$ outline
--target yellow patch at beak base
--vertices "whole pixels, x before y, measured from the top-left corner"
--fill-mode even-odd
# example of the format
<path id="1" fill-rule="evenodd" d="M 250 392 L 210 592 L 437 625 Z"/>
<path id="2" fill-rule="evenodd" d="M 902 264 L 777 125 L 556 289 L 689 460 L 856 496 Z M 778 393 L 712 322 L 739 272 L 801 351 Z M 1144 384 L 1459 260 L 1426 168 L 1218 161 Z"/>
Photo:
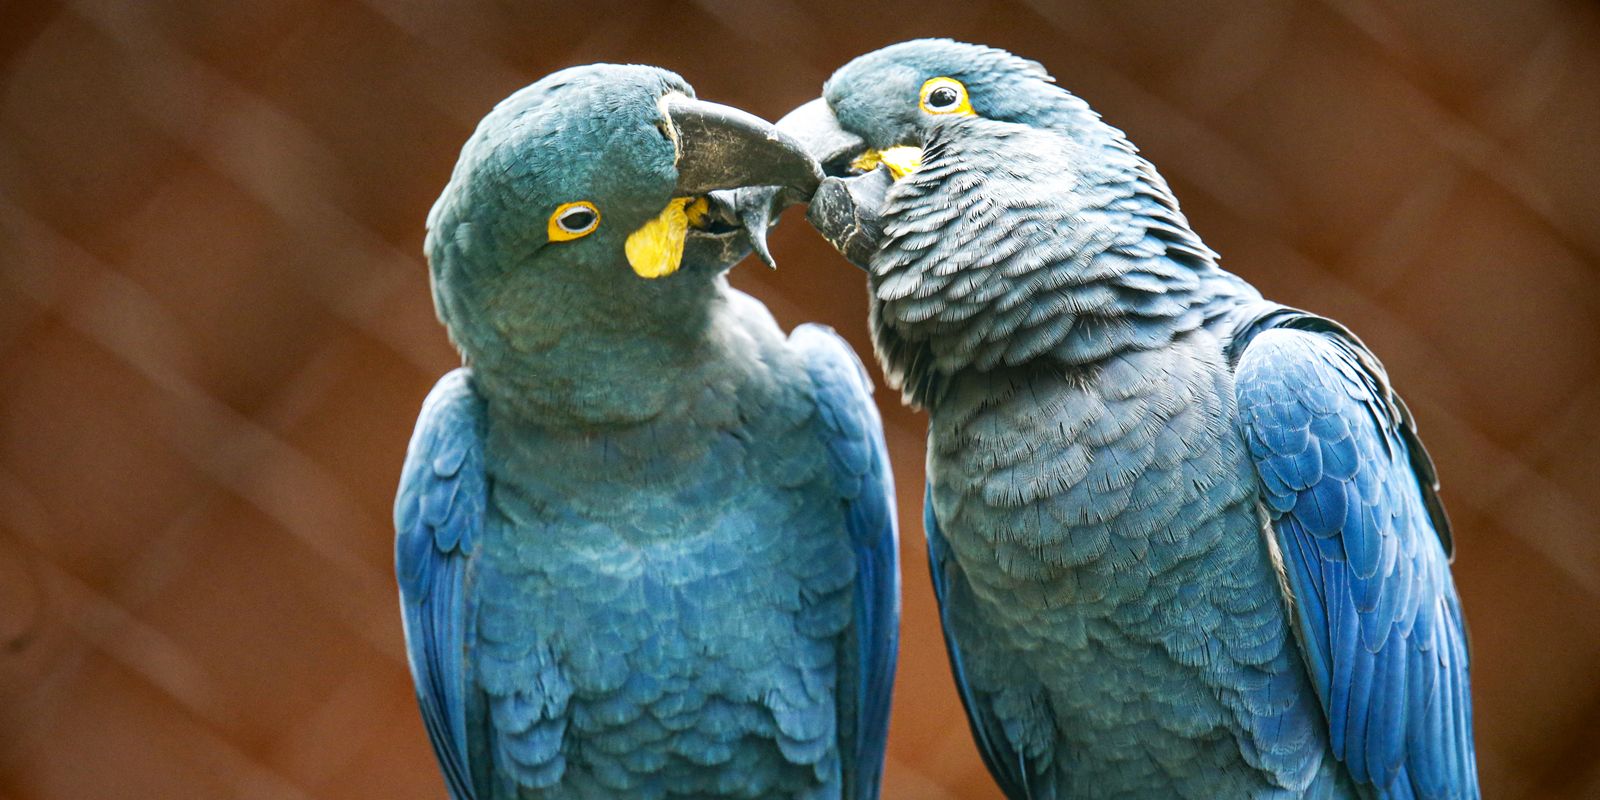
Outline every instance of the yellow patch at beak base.
<path id="1" fill-rule="evenodd" d="M 689 225 L 697 228 L 701 227 L 710 209 L 708 200 L 704 197 L 697 197 L 685 205 L 684 209 L 686 218 Z"/>
<path id="2" fill-rule="evenodd" d="M 625 243 L 625 255 L 634 272 L 643 278 L 652 279 L 669 276 L 681 266 L 689 220 L 687 209 L 693 198 L 673 198 L 659 215 L 630 234 Z"/>
<path id="3" fill-rule="evenodd" d="M 922 149 L 916 146 L 902 145 L 880 150 L 868 150 L 852 162 L 851 167 L 862 172 L 869 172 L 881 164 L 887 166 L 893 179 L 897 181 L 921 166 Z"/>

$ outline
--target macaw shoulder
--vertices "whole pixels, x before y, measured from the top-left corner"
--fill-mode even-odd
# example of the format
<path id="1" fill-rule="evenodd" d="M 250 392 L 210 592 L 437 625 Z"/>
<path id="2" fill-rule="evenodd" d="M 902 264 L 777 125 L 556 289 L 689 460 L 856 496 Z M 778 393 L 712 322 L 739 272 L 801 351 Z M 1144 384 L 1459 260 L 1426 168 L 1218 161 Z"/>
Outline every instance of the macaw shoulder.
<path id="1" fill-rule="evenodd" d="M 720 326 L 722 348 L 730 356 L 724 360 L 728 369 L 736 373 L 745 416 L 759 410 L 767 415 L 800 412 L 809 405 L 804 396 L 806 379 L 804 366 L 792 351 L 782 329 L 770 311 L 762 302 L 746 293 L 730 287 L 725 290 L 727 324 Z"/>
<path id="2" fill-rule="evenodd" d="M 829 326 L 813 323 L 798 324 L 786 337 L 769 310 L 758 300 L 742 292 L 729 290 L 729 301 L 742 333 L 755 344 L 751 368 L 761 374 L 753 376 L 755 384 L 767 386 L 771 393 L 758 393 L 760 402 L 771 411 L 786 416 L 797 413 L 823 425 L 814 434 L 827 438 L 835 432 L 839 421 L 833 418 L 841 405 L 871 404 L 872 381 L 865 367 L 849 344 Z M 852 425 L 851 436 L 864 437 L 867 431 Z"/>
<path id="3" fill-rule="evenodd" d="M 731 287 L 726 290 L 726 295 L 730 308 L 743 327 L 752 331 L 770 332 L 775 335 L 781 337 L 781 331 L 770 311 L 760 300 L 740 290 Z"/>

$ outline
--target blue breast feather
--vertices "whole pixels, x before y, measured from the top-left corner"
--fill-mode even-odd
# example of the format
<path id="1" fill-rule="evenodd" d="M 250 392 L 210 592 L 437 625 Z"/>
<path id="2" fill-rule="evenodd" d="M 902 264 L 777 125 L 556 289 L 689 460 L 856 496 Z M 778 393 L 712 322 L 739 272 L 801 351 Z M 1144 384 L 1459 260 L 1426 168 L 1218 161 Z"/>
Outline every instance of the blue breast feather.
<path id="1" fill-rule="evenodd" d="M 530 681 L 520 681 L 513 694 L 515 708 L 495 703 L 492 716 L 473 723 L 469 714 L 467 621 L 472 618 L 471 564 L 483 534 L 486 497 L 483 402 L 472 388 L 470 372 L 460 369 L 442 378 L 424 404 L 403 471 L 396 507 L 396 557 L 409 657 L 425 724 L 453 800 L 480 797 L 488 780 L 487 750 L 467 732 L 476 724 L 490 724 L 514 735 L 494 737 L 496 770 L 514 770 L 518 785 L 553 786 L 567 768 L 562 747 L 573 688 L 553 664 L 546 663 Z M 821 435 L 856 565 L 853 595 L 853 633 L 842 643 L 839 741 L 846 798 L 876 798 L 881 777 L 897 642 L 899 603 L 898 547 L 892 486 L 884 438 L 865 371 L 846 344 L 825 327 L 801 326 L 790 340 L 814 389 Z"/>

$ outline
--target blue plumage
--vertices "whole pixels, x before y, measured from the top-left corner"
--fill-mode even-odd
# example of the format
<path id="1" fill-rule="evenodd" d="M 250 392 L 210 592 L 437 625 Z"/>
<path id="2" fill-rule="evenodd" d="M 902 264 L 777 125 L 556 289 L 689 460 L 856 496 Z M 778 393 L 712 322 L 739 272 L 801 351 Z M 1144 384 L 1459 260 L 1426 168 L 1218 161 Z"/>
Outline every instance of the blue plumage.
<path id="1" fill-rule="evenodd" d="M 978 747 L 998 784 L 1012 798 L 1126 797 L 1476 798 L 1465 631 L 1448 568 L 1451 540 L 1431 463 L 1376 357 L 1337 323 L 1264 301 L 1252 287 L 1218 267 L 1153 166 L 1079 99 L 1054 86 L 1039 65 L 990 48 L 930 39 L 896 45 L 856 59 L 829 78 L 823 96 L 779 123 L 807 140 L 838 177 L 813 204 L 812 223 L 869 273 L 875 346 L 891 383 L 930 414 L 926 534 L 950 660 Z M 880 176 L 849 177 L 851 161 L 898 170 L 887 193 L 868 190 Z"/>
<path id="2" fill-rule="evenodd" d="M 473 797 L 468 770 L 464 658 L 468 643 L 466 633 L 466 572 L 482 534 L 486 476 L 482 449 L 483 409 L 471 388 L 466 370 L 457 370 L 443 377 L 425 402 L 408 453 L 395 508 L 397 536 L 396 559 L 410 667 L 416 681 L 425 724 L 453 798 Z"/>
<path id="3" fill-rule="evenodd" d="M 1389 787 L 1404 779 L 1421 797 L 1461 797 L 1476 791 L 1470 738 L 1470 700 L 1466 693 L 1466 643 L 1459 602 L 1449 577 L 1438 531 L 1448 523 L 1431 515 L 1424 497 L 1434 491 L 1430 478 L 1418 479 L 1404 413 L 1388 390 L 1386 377 L 1360 343 L 1337 327 L 1320 327 L 1314 317 L 1286 316 L 1301 327 L 1276 326 L 1254 336 L 1240 352 L 1236 375 L 1240 423 L 1263 474 L 1284 475 L 1283 482 L 1263 481 L 1271 507 L 1313 681 L 1329 719 L 1331 745 L 1357 782 Z"/>
<path id="4" fill-rule="evenodd" d="M 819 411 L 826 426 L 830 460 L 838 489 L 848 502 L 847 524 L 856 566 L 853 665 L 846 674 L 863 677 L 850 687 L 857 712 L 852 716 L 859 730 L 846 732 L 856 751 L 844 780 L 853 797 L 873 797 L 880 780 L 886 750 L 889 707 L 897 650 L 900 605 L 897 524 L 895 519 L 894 489 L 882 427 L 870 397 L 871 381 L 862 365 L 842 339 L 826 328 L 807 325 L 797 328 L 790 340 L 801 353 L 816 391 Z"/>
<path id="5" fill-rule="evenodd" d="M 669 109 L 694 107 L 682 79 L 653 68 L 596 66 L 557 73 L 505 101 L 479 127 L 430 219 L 429 250 L 439 313 L 470 364 L 442 378 L 423 406 L 396 497 L 396 560 L 410 661 L 427 731 L 454 800 L 505 798 L 699 797 L 874 798 L 880 782 L 897 637 L 899 585 L 892 488 L 881 428 L 864 372 L 844 342 L 827 329 L 803 325 L 786 339 L 760 303 L 728 287 L 723 272 L 750 248 L 744 236 L 691 227 L 669 275 L 641 272 L 640 251 L 654 259 L 663 235 L 651 220 L 700 201 L 715 215 L 717 198 L 673 200 L 692 146 Z"/>

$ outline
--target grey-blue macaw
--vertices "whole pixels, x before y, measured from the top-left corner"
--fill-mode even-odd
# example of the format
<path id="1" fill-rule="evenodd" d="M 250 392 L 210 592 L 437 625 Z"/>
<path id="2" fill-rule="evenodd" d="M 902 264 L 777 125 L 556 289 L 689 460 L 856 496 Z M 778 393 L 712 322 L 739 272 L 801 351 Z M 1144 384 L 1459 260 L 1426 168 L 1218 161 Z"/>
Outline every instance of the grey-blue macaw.
<path id="1" fill-rule="evenodd" d="M 426 727 L 452 798 L 876 798 L 896 651 L 899 585 L 891 477 L 869 380 L 848 346 L 828 329 L 805 324 L 786 339 L 761 303 L 727 286 L 725 272 L 763 231 L 743 231 L 721 189 L 760 183 L 814 189 L 819 173 L 801 149 L 754 116 L 703 101 L 674 73 L 649 67 L 595 65 L 556 72 L 503 100 L 473 133 L 428 221 L 427 247 L 436 309 L 468 365 L 444 376 L 425 401 L 405 462 L 395 508 L 397 569 L 409 661 Z"/>
<path id="2" fill-rule="evenodd" d="M 1466 631 L 1448 567 L 1452 544 L 1432 465 L 1380 362 L 1337 322 L 1265 301 L 1250 285 L 1219 268 L 1154 167 L 1082 101 L 1056 86 L 1040 65 L 999 50 L 937 39 L 898 44 L 859 58 L 835 72 L 819 98 L 781 120 L 833 174 L 812 201 L 812 223 L 869 274 L 875 348 L 892 385 L 930 413 L 926 536 L 950 659 L 976 741 L 993 775 L 1011 798 L 1144 797 L 1466 798 L 1478 796 L 1471 728 Z"/>

